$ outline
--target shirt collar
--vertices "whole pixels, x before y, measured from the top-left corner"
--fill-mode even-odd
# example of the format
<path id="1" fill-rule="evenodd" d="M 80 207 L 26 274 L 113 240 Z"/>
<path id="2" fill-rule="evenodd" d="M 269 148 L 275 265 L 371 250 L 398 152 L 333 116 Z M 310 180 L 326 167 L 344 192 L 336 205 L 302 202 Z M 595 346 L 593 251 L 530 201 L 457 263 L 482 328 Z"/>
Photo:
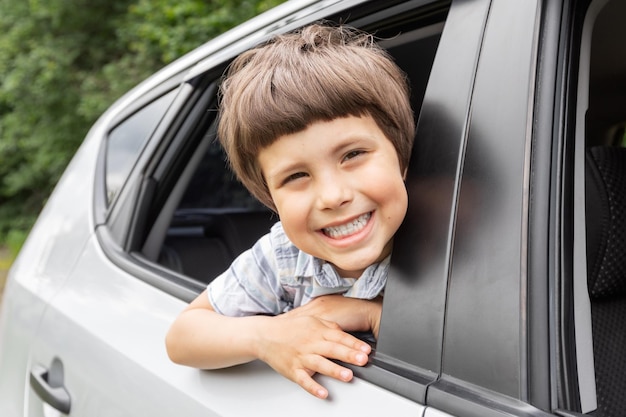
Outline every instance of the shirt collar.
<path id="1" fill-rule="evenodd" d="M 371 265 L 366 268 L 361 276 L 357 279 L 340 277 L 332 264 L 326 261 L 315 257 L 302 251 L 299 251 L 297 258 L 293 279 L 301 283 L 303 278 L 313 278 L 321 287 L 326 287 L 353 286 L 345 295 L 357 298 L 374 298 L 382 291 L 385 285 L 390 262 L 390 256 L 388 256 L 380 262 Z"/>

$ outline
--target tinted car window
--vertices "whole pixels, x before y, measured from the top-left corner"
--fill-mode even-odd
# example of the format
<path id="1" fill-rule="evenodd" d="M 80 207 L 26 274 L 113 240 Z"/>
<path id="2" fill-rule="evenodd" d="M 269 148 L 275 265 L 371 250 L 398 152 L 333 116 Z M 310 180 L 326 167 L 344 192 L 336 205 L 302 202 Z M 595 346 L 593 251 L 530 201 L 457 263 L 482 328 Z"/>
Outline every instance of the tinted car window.
<path id="1" fill-rule="evenodd" d="M 132 115 L 112 130 L 107 138 L 106 157 L 106 187 L 107 203 L 111 203 L 128 177 L 136 160 L 151 134 L 175 96 L 175 90 L 155 100 Z"/>

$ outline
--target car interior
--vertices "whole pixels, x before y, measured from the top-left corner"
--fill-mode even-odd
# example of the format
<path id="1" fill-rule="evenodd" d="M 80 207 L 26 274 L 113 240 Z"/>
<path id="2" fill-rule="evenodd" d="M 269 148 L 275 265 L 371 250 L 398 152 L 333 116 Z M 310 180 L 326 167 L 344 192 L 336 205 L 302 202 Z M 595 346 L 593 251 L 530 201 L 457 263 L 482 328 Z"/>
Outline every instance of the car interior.
<path id="1" fill-rule="evenodd" d="M 600 416 L 621 415 L 626 407 L 626 357 L 625 353 L 626 339 L 626 218 L 624 214 L 626 202 L 626 51 L 623 46 L 626 41 L 626 28 L 623 24 L 623 18 L 626 14 L 626 3 L 614 0 L 607 3 L 599 12 L 594 23 L 591 38 L 588 89 L 588 109 L 586 115 L 585 144 L 585 158 L 587 266 L 587 278 L 591 309 L 596 388 L 598 409 L 591 414 Z"/>

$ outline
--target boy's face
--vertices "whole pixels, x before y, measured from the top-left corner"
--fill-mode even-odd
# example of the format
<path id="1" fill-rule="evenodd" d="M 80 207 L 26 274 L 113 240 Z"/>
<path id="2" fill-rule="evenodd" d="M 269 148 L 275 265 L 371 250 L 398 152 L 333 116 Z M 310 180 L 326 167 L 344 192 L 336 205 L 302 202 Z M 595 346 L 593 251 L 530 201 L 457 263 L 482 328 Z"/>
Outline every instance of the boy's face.
<path id="1" fill-rule="evenodd" d="M 370 116 L 357 117 L 352 116 L 329 121 L 316 122 L 303 131 L 279 137 L 273 144 L 261 150 L 258 159 L 269 190 L 287 236 L 302 251 L 332 263 L 342 277 L 359 277 L 366 267 L 385 258 L 391 252 L 392 238 L 404 218 L 407 208 L 407 196 L 403 176 L 395 149 Z"/>

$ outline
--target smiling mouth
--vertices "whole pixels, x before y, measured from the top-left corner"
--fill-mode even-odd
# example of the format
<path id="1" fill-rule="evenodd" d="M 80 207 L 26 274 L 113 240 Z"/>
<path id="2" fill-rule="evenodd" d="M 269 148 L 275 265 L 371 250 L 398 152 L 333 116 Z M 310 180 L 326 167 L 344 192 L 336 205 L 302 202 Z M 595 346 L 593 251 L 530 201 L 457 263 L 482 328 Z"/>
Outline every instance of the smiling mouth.
<path id="1" fill-rule="evenodd" d="M 359 232 L 364 229 L 368 222 L 371 217 L 372 212 L 368 212 L 349 222 L 342 225 L 324 228 L 322 230 L 323 234 L 327 236 L 336 239 L 346 237 Z"/>

